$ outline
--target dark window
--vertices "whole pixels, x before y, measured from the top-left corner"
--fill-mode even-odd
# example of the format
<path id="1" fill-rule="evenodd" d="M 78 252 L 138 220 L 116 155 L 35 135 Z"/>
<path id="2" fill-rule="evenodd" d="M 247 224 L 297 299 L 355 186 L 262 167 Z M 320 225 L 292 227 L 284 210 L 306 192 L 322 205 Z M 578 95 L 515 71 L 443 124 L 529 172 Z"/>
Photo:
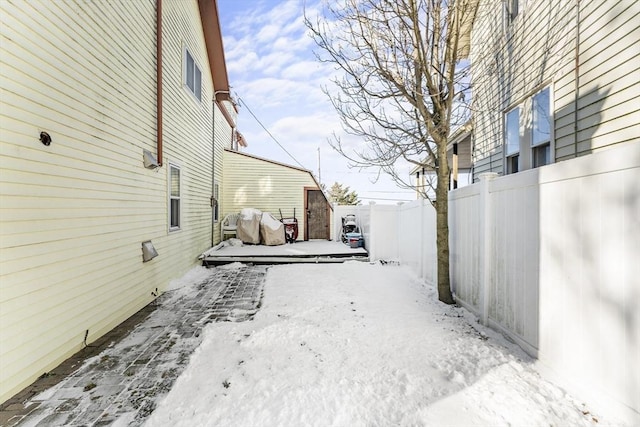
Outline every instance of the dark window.
<path id="1" fill-rule="evenodd" d="M 507 173 L 510 174 L 517 173 L 519 170 L 519 155 L 516 154 L 507 158 Z"/>
<path id="2" fill-rule="evenodd" d="M 533 166 L 534 168 L 546 165 L 550 163 L 550 144 L 549 143 L 537 146 L 533 148 Z"/>
<path id="3" fill-rule="evenodd" d="M 176 229 L 180 228 L 181 223 L 180 222 L 180 169 L 174 165 L 170 165 L 169 168 L 170 178 L 169 187 L 170 205 L 170 229 Z"/>
<path id="4" fill-rule="evenodd" d="M 214 187 L 214 213 L 213 211 L 214 218 L 214 222 L 218 222 L 219 220 L 219 184 L 215 182 Z"/>
<path id="5" fill-rule="evenodd" d="M 507 22 L 510 23 L 514 21 L 517 16 L 519 12 L 519 0 L 506 0 L 505 6 L 506 8 L 506 12 Z"/>
<path id="6" fill-rule="evenodd" d="M 201 99 L 201 72 L 195 61 L 193 57 L 187 49 L 185 49 L 185 70 L 184 83 L 193 95 L 200 101 Z"/>

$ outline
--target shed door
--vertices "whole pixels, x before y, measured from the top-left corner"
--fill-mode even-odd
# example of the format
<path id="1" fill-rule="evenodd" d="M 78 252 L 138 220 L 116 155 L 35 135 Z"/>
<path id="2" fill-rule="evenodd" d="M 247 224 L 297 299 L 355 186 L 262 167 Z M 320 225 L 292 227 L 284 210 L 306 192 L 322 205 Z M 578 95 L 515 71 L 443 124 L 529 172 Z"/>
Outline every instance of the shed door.
<path id="1" fill-rule="evenodd" d="M 330 236 L 329 229 L 329 220 L 328 205 L 324 196 L 321 190 L 306 190 L 306 195 L 307 205 L 306 209 L 307 239 L 323 239 L 328 240 Z"/>

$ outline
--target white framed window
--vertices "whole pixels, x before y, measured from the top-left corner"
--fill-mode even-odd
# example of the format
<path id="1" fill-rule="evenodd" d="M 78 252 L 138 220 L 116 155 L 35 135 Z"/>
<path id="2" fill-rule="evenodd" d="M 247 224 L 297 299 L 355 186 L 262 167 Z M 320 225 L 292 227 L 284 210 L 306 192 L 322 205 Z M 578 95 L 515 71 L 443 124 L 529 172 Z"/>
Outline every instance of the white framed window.
<path id="1" fill-rule="evenodd" d="M 169 227 L 170 231 L 179 230 L 181 226 L 181 171 L 179 167 L 173 164 L 169 164 Z"/>
<path id="2" fill-rule="evenodd" d="M 508 174 L 515 173 L 522 170 L 540 167 L 549 164 L 553 161 L 553 115 L 551 86 L 546 86 L 523 100 L 519 106 L 507 111 L 504 116 L 504 152 L 505 164 L 504 171 Z"/>
<path id="3" fill-rule="evenodd" d="M 214 202 L 213 211 L 214 221 L 216 224 L 219 220 L 219 207 L 220 203 L 219 196 L 219 185 L 217 181 L 214 181 Z"/>
<path id="4" fill-rule="evenodd" d="M 184 51 L 183 83 L 190 93 L 200 102 L 201 100 L 201 81 L 202 73 L 193 56 L 185 46 Z"/>
<path id="5" fill-rule="evenodd" d="M 533 96 L 532 101 L 532 123 L 531 136 L 532 158 L 532 166 L 535 168 L 549 164 L 551 160 L 551 114 L 550 91 L 549 86 L 542 90 Z"/>
<path id="6" fill-rule="evenodd" d="M 505 136 L 505 144 L 506 172 L 510 174 L 515 173 L 519 171 L 520 133 L 520 106 L 514 108 L 505 114 L 504 124 L 505 130 L 504 134 Z"/>

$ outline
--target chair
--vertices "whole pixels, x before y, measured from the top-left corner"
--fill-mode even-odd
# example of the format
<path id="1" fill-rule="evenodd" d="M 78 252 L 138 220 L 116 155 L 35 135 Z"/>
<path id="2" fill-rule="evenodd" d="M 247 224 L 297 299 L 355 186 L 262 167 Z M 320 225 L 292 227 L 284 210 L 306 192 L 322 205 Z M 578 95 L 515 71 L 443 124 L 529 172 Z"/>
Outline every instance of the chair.
<path id="1" fill-rule="evenodd" d="M 237 224 L 239 217 L 239 213 L 233 213 L 225 216 L 221 223 L 221 236 L 222 240 L 226 240 L 224 235 L 231 235 L 235 237 L 237 234 Z"/>

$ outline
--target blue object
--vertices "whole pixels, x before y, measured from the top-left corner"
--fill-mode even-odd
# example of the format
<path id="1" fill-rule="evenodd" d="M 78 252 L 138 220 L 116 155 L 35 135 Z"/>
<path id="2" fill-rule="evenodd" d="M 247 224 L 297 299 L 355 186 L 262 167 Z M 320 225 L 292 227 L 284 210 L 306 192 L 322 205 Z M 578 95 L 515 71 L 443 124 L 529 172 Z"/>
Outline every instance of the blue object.
<path id="1" fill-rule="evenodd" d="M 361 233 L 357 233 L 353 232 L 355 233 L 346 233 L 346 237 L 349 244 L 351 248 L 363 247 L 364 245 L 364 240 Z"/>

